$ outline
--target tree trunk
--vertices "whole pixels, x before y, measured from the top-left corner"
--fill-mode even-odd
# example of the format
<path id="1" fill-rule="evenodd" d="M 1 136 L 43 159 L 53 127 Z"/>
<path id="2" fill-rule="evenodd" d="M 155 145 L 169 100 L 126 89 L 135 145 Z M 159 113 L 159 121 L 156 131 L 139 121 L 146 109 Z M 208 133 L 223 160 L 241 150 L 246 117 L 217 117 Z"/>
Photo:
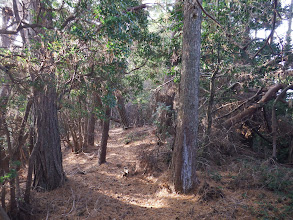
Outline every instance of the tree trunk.
<path id="1" fill-rule="evenodd" d="M 110 120 L 111 110 L 109 106 L 107 106 L 105 112 L 105 118 L 103 122 L 102 136 L 101 143 L 99 159 L 99 165 L 100 165 L 106 162 L 106 157 L 107 143 L 109 135 L 109 130 Z"/>
<path id="2" fill-rule="evenodd" d="M 206 135 L 207 139 L 209 135 L 210 135 L 212 126 L 212 111 L 214 102 L 215 90 L 215 84 L 216 76 L 218 72 L 218 66 L 217 69 L 212 75 L 210 81 L 210 91 L 208 104 L 207 115 L 207 123 L 208 121 L 207 130 L 207 137 Z"/>
<path id="3" fill-rule="evenodd" d="M 198 5 L 191 2 L 194 2 L 189 0 L 184 2 L 184 15 L 183 38 L 183 42 L 182 69 L 180 87 L 179 108 L 175 142 L 173 156 L 172 160 L 173 164 L 174 185 L 176 192 L 187 193 L 193 192 L 196 188 L 199 182 L 196 175 L 196 158 L 197 144 L 198 122 L 199 124 L 198 115 L 198 103 L 199 101 L 198 94 L 200 71 L 200 57 L 201 35 L 201 11 Z"/>
<path id="4" fill-rule="evenodd" d="M 61 143 L 60 138 L 58 122 L 57 109 L 57 100 L 56 89 L 54 84 L 54 80 L 52 80 L 54 73 L 50 73 L 51 80 L 42 79 L 46 83 L 42 89 L 38 91 L 34 91 L 34 105 L 36 124 L 36 142 L 35 146 L 36 150 L 36 156 L 34 168 L 34 187 L 46 190 L 52 190 L 62 185 L 64 181 L 64 173 L 62 163 Z"/>
<path id="5" fill-rule="evenodd" d="M 34 180 L 33 184 L 34 188 L 44 190 L 52 190 L 62 185 L 65 179 L 62 162 L 61 144 L 57 111 L 57 101 L 54 61 L 51 51 L 48 51 L 45 45 L 41 45 L 40 51 L 36 52 L 36 56 L 41 60 L 42 58 L 42 67 L 40 72 L 34 73 L 30 73 L 35 86 L 33 91 L 34 97 L 34 114 L 36 126 L 36 134 L 35 136 L 36 140 L 34 148 L 36 148 L 36 154 L 34 166 Z M 53 27 L 52 17 L 52 13 L 48 13 L 43 9 L 50 7 L 53 1 L 49 0 L 45 0 L 43 1 L 37 0 L 32 1 L 32 6 L 35 12 L 38 12 L 39 17 L 35 18 L 45 26 L 49 27 Z M 41 41 L 41 35 L 46 35 L 45 29 L 37 29 L 35 33 L 41 33 L 33 37 L 36 39 Z M 49 43 L 45 41 L 44 44 Z"/>
<path id="6" fill-rule="evenodd" d="M 0 141 L 1 139 L 0 146 L 0 176 L 4 175 L 4 174 L 9 172 L 9 166 L 10 160 L 12 156 L 11 144 L 10 139 L 10 135 L 9 131 L 7 127 L 6 120 L 7 107 L 8 103 L 11 93 L 11 88 L 9 84 L 8 73 L 9 69 L 5 68 L 6 69 L 2 69 L 5 73 L 4 77 L 5 81 L 0 90 Z M 1 201 L 3 208 L 7 207 L 6 206 L 5 201 L 6 192 L 5 183 L 2 188 Z M 2 137 L 6 136 L 7 145 L 9 146 L 9 157 L 7 154 L 2 146 L 3 146 L 3 142 Z M 13 207 L 12 208 L 16 207 L 15 195 L 13 198 L 14 189 L 11 193 L 12 198 L 11 203 Z M 3 39 L 3 44 L 5 44 L 4 41 Z"/>
<path id="7" fill-rule="evenodd" d="M 129 128 L 129 121 L 126 110 L 125 105 L 124 97 L 122 96 L 121 91 L 117 90 L 115 93 L 115 95 L 117 99 L 117 107 L 121 120 L 124 130 L 125 129 Z"/>
<path id="8" fill-rule="evenodd" d="M 284 55 L 287 56 L 288 56 L 286 61 L 285 62 L 285 66 L 284 64 L 285 69 L 289 68 L 290 65 L 292 65 L 292 59 L 293 61 L 291 49 L 292 47 L 291 43 L 292 39 L 291 40 L 292 27 L 293 9 L 293 0 L 291 0 L 290 9 L 289 7 L 289 12 L 288 25 L 288 29 L 286 33 L 286 37 L 285 50 Z"/>
<path id="9" fill-rule="evenodd" d="M 3 220 L 10 220 L 10 219 L 4 209 L 0 206 L 0 219 Z"/>
<path id="10" fill-rule="evenodd" d="M 96 109 L 102 107 L 102 102 L 97 92 L 95 92 L 93 93 L 92 102 L 92 108 L 88 122 L 88 129 L 87 142 L 88 146 L 94 146 L 95 134 L 95 127 L 97 118 L 96 115 Z"/>
<path id="11" fill-rule="evenodd" d="M 274 102 L 272 108 L 272 127 L 273 145 L 273 151 L 272 155 L 273 159 L 276 159 L 277 157 L 277 132 L 278 126 L 276 112 L 276 103 L 281 100 L 285 95 L 286 97 L 286 93 L 289 89 L 293 89 L 293 84 L 292 84 L 283 89 L 282 91 L 277 97 Z"/>

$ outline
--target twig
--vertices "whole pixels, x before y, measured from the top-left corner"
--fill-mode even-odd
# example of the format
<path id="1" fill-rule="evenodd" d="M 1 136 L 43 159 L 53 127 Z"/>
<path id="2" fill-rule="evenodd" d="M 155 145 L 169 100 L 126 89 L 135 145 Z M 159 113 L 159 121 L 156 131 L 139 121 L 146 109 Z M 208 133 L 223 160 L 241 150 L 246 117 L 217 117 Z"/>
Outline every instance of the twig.
<path id="1" fill-rule="evenodd" d="M 153 91 L 157 91 L 160 87 L 164 86 L 174 80 L 176 76 L 172 77 L 171 79 L 164 83 L 160 85 L 154 89 L 150 90 Z"/>
<path id="2" fill-rule="evenodd" d="M 75 208 L 75 196 L 73 191 L 72 188 L 70 188 L 72 193 L 73 202 L 72 203 L 72 207 L 70 211 L 66 214 L 66 216 L 70 214 Z"/>
<path id="3" fill-rule="evenodd" d="M 146 65 L 146 64 L 148 61 L 148 59 L 146 59 L 146 60 L 141 66 L 137 67 L 126 73 L 125 74 L 125 75 L 130 74 L 130 73 L 139 69 Z"/>

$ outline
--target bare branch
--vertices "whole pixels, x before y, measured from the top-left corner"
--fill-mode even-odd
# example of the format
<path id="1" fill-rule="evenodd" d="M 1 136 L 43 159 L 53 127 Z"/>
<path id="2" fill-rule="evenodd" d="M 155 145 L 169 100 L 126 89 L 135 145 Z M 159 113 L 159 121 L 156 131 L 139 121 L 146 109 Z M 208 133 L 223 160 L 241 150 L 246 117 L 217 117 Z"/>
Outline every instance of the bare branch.
<path id="1" fill-rule="evenodd" d="M 205 10 L 199 1 L 200 0 L 196 0 L 196 2 L 207 17 L 208 17 L 212 20 L 220 27 L 223 29 L 224 29 L 222 25 L 212 16 Z"/>
<path id="2" fill-rule="evenodd" d="M 276 21 L 277 12 L 276 10 L 278 2 L 278 0 L 274 0 L 274 9 L 273 20 L 273 24 L 271 32 L 266 41 L 264 45 L 254 54 L 253 58 L 255 58 L 265 47 L 269 42 L 271 38 L 271 42 L 272 41 L 275 29 Z"/>

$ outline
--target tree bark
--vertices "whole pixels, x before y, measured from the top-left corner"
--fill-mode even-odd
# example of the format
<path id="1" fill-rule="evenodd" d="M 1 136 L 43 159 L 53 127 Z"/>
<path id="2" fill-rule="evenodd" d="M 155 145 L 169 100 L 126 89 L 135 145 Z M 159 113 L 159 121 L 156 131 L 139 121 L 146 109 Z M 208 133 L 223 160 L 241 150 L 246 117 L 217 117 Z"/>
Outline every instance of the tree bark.
<path id="1" fill-rule="evenodd" d="M 117 90 L 115 93 L 115 95 L 117 99 L 117 107 L 121 120 L 124 130 L 125 129 L 129 128 L 129 121 L 126 110 L 125 105 L 124 97 L 122 95 L 121 91 Z"/>
<path id="2" fill-rule="evenodd" d="M 213 74 L 212 75 L 210 81 L 210 91 L 208 103 L 207 116 L 207 123 L 208 121 L 207 130 L 207 138 L 210 135 L 212 126 L 212 119 L 213 121 L 212 115 L 212 111 L 214 102 L 215 92 L 215 84 L 216 76 L 218 72 L 218 66 L 217 68 Z"/>
<path id="3" fill-rule="evenodd" d="M 183 38 L 183 42 L 182 69 L 180 87 L 179 108 L 175 143 L 172 161 L 173 165 L 173 169 L 175 192 L 188 193 L 195 191 L 198 185 L 199 181 L 196 174 L 196 158 L 197 144 L 198 122 L 199 124 L 198 115 L 198 103 L 199 101 L 198 94 L 200 71 L 200 57 L 201 35 L 201 17 L 202 19 L 201 11 L 198 5 L 192 1 L 188 0 L 184 2 L 184 15 Z"/>
<path id="4" fill-rule="evenodd" d="M 58 123 L 57 108 L 57 98 L 56 89 L 54 83 L 54 79 L 51 81 L 43 77 L 43 82 L 46 82 L 42 89 L 34 92 L 34 106 L 36 122 L 36 142 L 35 146 L 36 150 L 36 156 L 34 168 L 34 188 L 40 188 L 46 190 L 52 190 L 60 186 L 64 183 L 64 173 L 62 163 L 61 143 Z M 54 73 L 50 73 L 50 78 L 52 78 Z"/>
<path id="5" fill-rule="evenodd" d="M 107 143 L 109 135 L 109 130 L 110 120 L 111 110 L 109 106 L 106 106 L 105 115 L 105 119 L 103 121 L 103 126 L 102 135 L 100 151 L 99 160 L 99 165 L 100 165 L 106 162 L 106 157 Z"/>
<path id="6" fill-rule="evenodd" d="M 11 94 L 11 87 L 10 87 L 8 82 L 4 82 L 0 90 L 0 138 L 4 137 L 2 136 L 6 136 L 6 137 L 8 144 L 10 144 L 10 136 L 9 132 L 7 128 L 6 119 L 6 115 L 8 102 Z M 3 146 L 3 140 L 1 140 L 0 143 L 0 176 L 4 175 L 4 174 L 9 172 L 9 161 L 12 155 L 10 154 L 11 152 L 11 146 L 10 145 L 9 152 L 9 158 Z M 1 202 L 3 208 L 6 208 L 5 200 L 6 192 L 5 193 L 6 189 L 5 183 L 2 187 Z M 6 69 L 1 69 L 5 72 L 4 79 L 8 81 L 8 73 L 9 69 L 5 68 Z M 12 203 L 14 203 L 16 199 L 11 199 Z"/>
<path id="7" fill-rule="evenodd" d="M 0 206 L 0 219 L 3 220 L 10 220 L 10 219 L 4 209 Z"/>
<path id="8" fill-rule="evenodd" d="M 277 97 L 274 102 L 272 108 L 272 127 L 273 145 L 273 151 L 272 155 L 273 159 L 276 159 L 277 155 L 277 129 L 278 125 L 277 124 L 276 107 L 276 103 L 282 99 L 285 95 L 286 97 L 286 93 L 289 89 L 293 89 L 293 84 L 287 86 Z"/>
<path id="9" fill-rule="evenodd" d="M 94 146 L 95 134 L 95 127 L 97 119 L 96 114 L 96 109 L 102 107 L 102 102 L 97 92 L 95 92 L 93 93 L 92 102 L 92 107 L 90 115 L 88 122 L 88 128 L 87 141 L 87 145 L 90 146 Z"/>
<path id="10" fill-rule="evenodd" d="M 41 45 L 40 50 L 35 54 L 38 58 L 43 60 L 39 72 L 30 74 L 35 86 L 33 91 L 34 97 L 34 112 L 36 132 L 35 137 L 35 146 L 36 154 L 34 166 L 34 180 L 33 185 L 35 189 L 52 190 L 62 185 L 65 179 L 62 162 L 61 144 L 57 111 L 57 100 L 55 76 L 54 60 L 51 52 L 47 50 L 46 46 Z M 50 7 L 52 0 L 46 0 L 42 1 L 38 0 L 32 1 L 32 7 L 38 16 L 34 18 L 46 27 L 53 27 L 52 17 L 52 13 L 48 13 L 43 9 Z M 36 29 L 36 33 L 47 35 L 44 29 Z M 35 40 L 42 40 L 39 34 L 34 36 Z"/>
<path id="11" fill-rule="evenodd" d="M 291 44 L 292 38 L 291 40 L 292 27 L 293 9 L 293 0 L 291 0 L 290 9 L 289 7 L 289 12 L 288 25 L 288 29 L 286 33 L 286 37 L 285 50 L 284 55 L 289 57 L 286 59 L 284 66 L 286 70 L 291 64 L 292 66 L 292 55 L 291 48 L 292 48 Z"/>

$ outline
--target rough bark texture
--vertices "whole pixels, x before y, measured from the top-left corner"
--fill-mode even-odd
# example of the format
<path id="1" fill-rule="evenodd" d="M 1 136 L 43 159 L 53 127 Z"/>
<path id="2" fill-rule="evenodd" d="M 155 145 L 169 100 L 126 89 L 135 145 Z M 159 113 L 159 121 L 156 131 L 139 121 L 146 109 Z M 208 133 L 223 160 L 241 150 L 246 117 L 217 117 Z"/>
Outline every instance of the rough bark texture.
<path id="1" fill-rule="evenodd" d="M 34 187 L 35 187 L 47 190 L 52 190 L 62 185 L 64 181 L 64 175 L 62 163 L 62 159 L 61 146 L 58 122 L 57 111 L 57 99 L 56 90 L 53 82 L 48 82 L 48 80 L 42 89 L 34 92 L 34 106 L 36 122 L 36 143 L 34 147 L 36 148 L 36 156 L 34 168 Z"/>
<path id="2" fill-rule="evenodd" d="M 53 56 L 51 52 L 47 50 L 45 46 L 42 46 L 40 50 L 35 54 L 38 58 L 43 60 L 42 67 L 39 72 L 30 74 L 35 86 L 33 91 L 34 97 L 34 114 L 36 131 L 35 138 L 35 143 L 34 147 L 36 152 L 34 163 L 34 180 L 33 185 L 36 189 L 47 190 L 52 190 L 62 185 L 65 178 L 62 163 L 61 143 L 59 129 L 57 111 L 57 97 L 55 85 L 55 72 Z M 45 26 L 52 26 L 52 13 L 48 13 L 41 9 L 50 7 L 52 1 L 48 0 L 41 1 L 39 0 L 34 0 L 32 3 L 32 7 L 36 13 L 37 11 L 39 16 L 37 19 Z M 36 40 L 40 39 L 40 34 L 47 35 L 44 29 L 36 29 L 36 35 L 30 37 Z"/>
<path id="3" fill-rule="evenodd" d="M 110 120 L 111 110 L 107 105 L 105 113 L 105 118 L 103 122 L 103 126 L 102 135 L 100 151 L 99 160 L 99 165 L 100 165 L 106 162 L 106 157 L 107 143 L 109 135 L 109 130 Z"/>
<path id="4" fill-rule="evenodd" d="M 197 145 L 198 119 L 198 94 L 200 71 L 199 72 L 200 60 L 201 30 L 201 11 L 198 5 L 193 3 L 189 0 L 184 2 L 184 16 L 183 39 L 182 71 L 181 76 L 180 89 L 179 108 L 175 142 L 173 156 L 173 164 L 174 184 L 176 192 L 187 193 L 193 192 L 196 188 L 199 182 L 196 175 L 196 155 Z"/>

